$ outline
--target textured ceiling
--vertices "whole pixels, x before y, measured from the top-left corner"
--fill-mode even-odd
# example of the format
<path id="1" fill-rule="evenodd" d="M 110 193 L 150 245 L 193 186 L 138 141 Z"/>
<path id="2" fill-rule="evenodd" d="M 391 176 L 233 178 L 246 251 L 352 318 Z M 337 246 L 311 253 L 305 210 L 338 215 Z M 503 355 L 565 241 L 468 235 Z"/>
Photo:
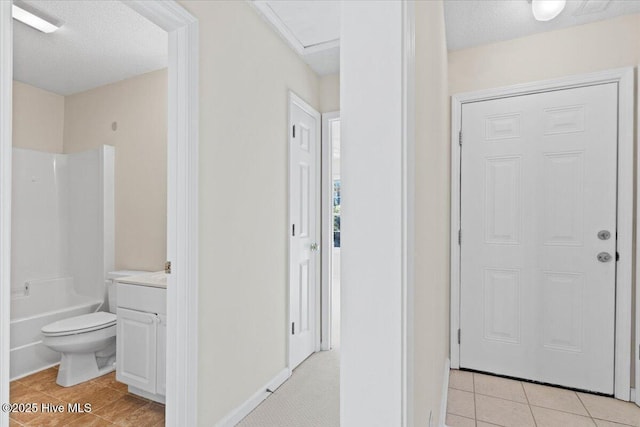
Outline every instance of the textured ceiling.
<path id="1" fill-rule="evenodd" d="M 268 0 L 263 1 L 273 14 L 263 15 L 286 40 L 288 38 L 282 34 L 283 30 L 291 35 L 299 44 L 298 48 L 304 48 L 305 52 L 300 54 L 299 49 L 295 48 L 307 64 L 320 76 L 339 72 L 339 63 L 340 51 L 339 47 L 340 27 L 340 2 L 336 0 Z"/>
<path id="2" fill-rule="evenodd" d="M 62 95 L 72 94 L 166 67 L 168 58 L 168 34 L 119 1 L 103 0 L 67 1 L 42 1 L 26 0 L 29 5 L 63 22 L 62 27 L 54 33 L 45 34 L 14 20 L 14 79 Z"/>
<path id="3" fill-rule="evenodd" d="M 547 22 L 540 22 L 535 20 L 532 14 L 531 5 L 527 0 L 445 0 L 445 13 L 447 44 L 450 51 L 500 41 L 512 39 L 541 32 L 549 31 L 611 18 L 626 14 L 640 13 L 640 0 L 568 0 L 565 10 L 556 18 Z M 604 11 L 598 11 L 604 7 Z"/>
<path id="4" fill-rule="evenodd" d="M 324 1 L 320 0 L 312 1 L 304 1 L 272 0 L 267 2 L 271 8 L 278 16 L 283 24 L 287 26 L 300 42 L 305 47 L 313 46 L 318 44 L 336 40 L 340 38 L 340 1 Z"/>
<path id="5" fill-rule="evenodd" d="M 305 54 L 303 58 L 318 75 L 322 76 L 332 74 L 339 72 L 340 66 L 340 47 L 336 46 L 331 48 L 314 52 L 313 53 Z"/>

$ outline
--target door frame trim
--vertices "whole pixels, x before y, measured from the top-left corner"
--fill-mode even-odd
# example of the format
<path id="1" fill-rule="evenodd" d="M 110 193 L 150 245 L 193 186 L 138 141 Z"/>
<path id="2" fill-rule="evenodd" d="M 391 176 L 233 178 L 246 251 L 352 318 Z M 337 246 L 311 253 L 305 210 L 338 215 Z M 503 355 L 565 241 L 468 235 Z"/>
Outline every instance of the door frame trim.
<path id="1" fill-rule="evenodd" d="M 0 158 L 0 302 L 0 402 L 10 402 L 9 390 L 10 376 L 10 298 L 11 236 L 12 146 L 12 97 L 13 75 L 13 42 L 12 1 L 0 1 L 0 94 Z M 9 414 L 3 410 L 0 414 L 0 426 L 5 427 L 9 426 Z"/>
<path id="2" fill-rule="evenodd" d="M 168 104 L 167 223 L 167 260 L 172 261 L 172 273 L 168 275 L 167 292 L 167 331 L 166 426 L 196 425 L 198 416 L 198 334 L 199 238 L 198 199 L 199 195 L 198 176 L 199 116 L 199 21 L 176 1 L 121 0 L 125 4 L 164 30 L 168 33 Z"/>
<path id="3" fill-rule="evenodd" d="M 640 407 L 640 291 L 638 293 L 640 281 L 640 272 L 637 267 L 640 261 L 640 254 L 637 252 L 640 244 L 640 237 L 636 229 L 635 243 L 636 253 L 635 265 L 636 267 L 635 274 L 635 292 L 636 296 L 635 307 L 635 344 L 634 348 L 635 360 L 635 380 L 634 395 L 636 404 Z M 636 173 L 636 207 L 635 216 L 636 228 L 640 221 L 640 200 L 638 200 L 637 193 L 640 188 L 640 176 Z M 638 142 L 636 146 L 636 169 L 640 164 L 640 150 L 637 148 L 640 147 L 640 133 L 637 134 Z M 640 74 L 636 73 L 636 95 L 640 89 Z M 638 114 L 636 124 L 640 123 L 640 109 L 638 109 Z M 636 70 L 640 69 L 639 65 Z"/>
<path id="4" fill-rule="evenodd" d="M 291 225 L 291 150 L 292 135 L 291 130 L 293 121 L 291 105 L 296 105 L 312 116 L 316 122 L 316 175 L 318 179 L 317 217 L 316 232 L 321 244 L 322 242 L 322 194 L 321 127 L 321 114 L 312 106 L 291 90 L 288 90 L 287 148 L 287 264 L 287 283 L 286 296 L 287 322 L 285 326 L 287 341 L 287 366 L 289 373 L 293 371 L 291 356 L 291 335 L 290 328 L 292 315 L 291 310 L 291 296 L 290 292 L 291 286 L 291 237 L 290 233 Z M 320 317 L 321 309 L 321 272 L 323 264 L 323 248 L 321 247 L 318 255 L 319 257 L 316 270 L 316 292 L 314 352 L 321 351 L 321 321 Z"/>
<path id="5" fill-rule="evenodd" d="M 332 325 L 333 299 L 333 276 L 332 272 L 333 262 L 333 214 L 332 210 L 333 204 L 333 156 L 332 133 L 330 129 L 330 123 L 340 119 L 340 111 L 334 111 L 321 114 L 322 125 L 321 140 L 321 182 L 322 195 L 321 240 L 321 311 L 320 315 L 321 323 L 321 350 L 331 350 L 333 337 Z"/>
<path id="6" fill-rule="evenodd" d="M 451 218 L 450 239 L 451 273 L 450 338 L 451 368 L 458 369 L 460 362 L 460 346 L 457 339 L 460 322 L 460 247 L 457 242 L 461 215 L 460 196 L 461 185 L 460 177 L 461 150 L 458 141 L 462 117 L 462 105 L 468 103 L 607 83 L 618 83 L 618 146 L 617 229 L 618 235 L 617 246 L 620 257 L 616 270 L 616 295 L 614 391 L 617 399 L 630 401 L 632 301 L 633 236 L 634 164 L 634 68 L 628 67 L 593 73 L 559 78 L 492 89 L 456 94 L 451 97 Z"/>

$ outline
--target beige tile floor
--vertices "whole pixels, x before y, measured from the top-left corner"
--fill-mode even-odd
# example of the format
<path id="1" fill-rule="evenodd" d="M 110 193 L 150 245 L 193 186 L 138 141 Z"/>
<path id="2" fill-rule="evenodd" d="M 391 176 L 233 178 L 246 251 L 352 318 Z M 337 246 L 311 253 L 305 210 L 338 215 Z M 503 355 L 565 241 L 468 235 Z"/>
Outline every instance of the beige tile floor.
<path id="1" fill-rule="evenodd" d="M 59 427 L 63 426 L 84 427 L 121 426 L 152 427 L 164 426 L 164 406 L 128 393 L 126 385 L 117 381 L 114 373 L 108 374 L 88 382 L 82 383 L 72 387 L 61 387 L 56 384 L 57 366 L 11 382 L 10 389 L 10 398 L 12 403 L 61 404 L 66 408 L 68 403 L 91 403 L 92 409 L 90 413 L 79 414 L 65 411 L 61 413 L 10 413 L 10 427 L 16 426 Z"/>
<path id="2" fill-rule="evenodd" d="M 640 427 L 640 408 L 634 404 L 596 395 L 486 375 L 451 369 L 449 384 L 446 424 L 449 427 L 491 427 L 495 426 L 512 427 Z"/>

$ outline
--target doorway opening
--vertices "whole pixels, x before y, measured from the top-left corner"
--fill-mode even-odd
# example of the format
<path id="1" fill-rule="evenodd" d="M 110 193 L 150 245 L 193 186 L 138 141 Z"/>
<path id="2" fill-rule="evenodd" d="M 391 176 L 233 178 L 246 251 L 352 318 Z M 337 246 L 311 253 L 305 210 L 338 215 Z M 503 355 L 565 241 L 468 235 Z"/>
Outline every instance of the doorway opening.
<path id="1" fill-rule="evenodd" d="M 321 115 L 314 108 L 290 91 L 289 96 L 289 249 L 289 370 L 294 370 L 299 364 L 321 348 L 321 278 L 322 258 L 320 254 L 321 224 L 320 210 L 321 190 Z"/>
<path id="2" fill-rule="evenodd" d="M 340 250 L 341 246 L 340 219 L 341 197 L 340 154 L 340 113 L 336 112 L 320 114 L 295 94 L 290 93 L 290 223 L 290 286 L 290 370 L 294 369 L 305 359 L 316 351 L 340 348 Z"/>
<path id="3" fill-rule="evenodd" d="M 168 100 L 167 141 L 168 150 L 167 175 L 167 259 L 180 267 L 167 277 L 167 316 L 170 320 L 167 324 L 167 402 L 166 425 L 194 425 L 196 414 L 197 322 L 197 163 L 198 94 L 196 62 L 198 51 L 192 48 L 198 35 L 197 20 L 174 2 L 133 2 L 113 3 L 114 7 L 123 6 L 139 18 L 147 19 L 167 33 L 169 50 L 168 72 Z M 3 236 L 9 236 L 11 228 L 11 201 L 12 123 L 13 47 L 12 2 L 3 2 L 0 6 L 0 85 L 3 92 L 0 122 L 3 131 L 0 137 L 0 149 L 3 153 L 0 192 L 2 210 L 0 224 Z M 10 271 L 12 247 L 4 238 L 0 251 L 2 307 L 0 311 L 0 326 L 3 331 L 0 356 L 2 367 L 0 371 L 0 401 L 9 402 L 10 352 L 9 333 L 10 329 L 9 308 L 11 292 Z M 6 411 L 2 416 L 3 425 L 9 421 Z M 111 130 L 115 131 L 119 126 L 112 124 Z"/>
<path id="4" fill-rule="evenodd" d="M 615 395 L 620 400 L 630 400 L 631 336 L 631 293 L 633 185 L 632 178 L 633 125 L 632 69 L 611 71 L 455 96 L 452 105 L 452 120 L 456 127 L 455 142 L 452 146 L 452 236 L 451 359 L 453 368 L 465 368 Z M 601 180 L 594 181 L 587 165 L 606 158 L 609 163 L 608 188 L 596 192 L 607 199 L 607 213 L 600 214 L 586 199 L 591 194 L 588 186 L 603 184 Z M 491 260 L 469 257 L 470 244 L 490 246 L 476 253 L 489 257 L 493 251 L 509 248 L 510 254 L 496 258 L 504 260 L 516 257 L 520 246 L 526 243 L 535 248 L 508 267 Z M 512 351 L 528 346 L 527 355 L 537 352 L 548 353 L 548 359 L 535 369 L 536 360 L 513 356 L 507 364 L 498 356 L 491 356 L 491 348 L 505 346 Z M 602 104 L 607 96 L 614 116 L 599 115 L 588 123 L 610 120 L 597 127 L 584 126 L 588 103 Z M 473 113 L 464 108 L 497 108 L 479 116 L 482 133 L 473 131 Z M 606 321 L 598 321 L 590 328 L 594 310 L 600 310 L 606 299 L 608 305 Z M 592 301 L 598 308 L 588 308 L 591 286 L 601 292 L 606 283 L 607 295 Z M 596 353 L 605 346 L 606 355 L 594 356 L 598 362 L 570 360 L 588 356 L 590 344 Z M 473 192 L 472 185 L 487 185 L 511 173 L 513 179 Z M 545 260 L 544 251 L 565 251 L 580 250 L 581 255 L 557 254 Z M 469 162 L 475 150 L 494 150 L 480 155 L 480 166 Z M 590 131 L 597 134 L 592 147 L 573 145 L 589 138 Z M 584 368 L 606 363 L 595 370 L 600 376 L 600 383 Z M 597 274 L 609 274 L 609 281 L 593 281 Z M 570 263 L 573 259 L 586 264 L 583 270 Z M 571 173 L 570 166 L 575 159 L 581 166 Z M 481 199 L 470 209 L 473 193 Z M 482 175 L 474 174 L 474 167 L 484 167 Z M 554 185 L 542 185 L 552 174 Z M 531 176 L 532 172 L 545 174 L 539 180 Z M 476 355 L 487 356 L 481 363 L 475 360 Z M 525 313 L 530 307 L 539 307 L 535 313 Z M 542 150 L 538 155 L 526 154 L 530 150 Z M 479 226 L 473 226 L 474 214 L 480 222 Z M 608 325 L 607 332 L 593 330 Z M 595 154 L 599 150 L 608 150 L 607 154 Z M 594 211 L 598 219 L 589 219 Z M 598 331 L 603 333 L 595 344 Z M 527 184 L 537 188 L 525 190 Z M 539 202 L 527 207 L 534 199 Z"/>
<path id="5" fill-rule="evenodd" d="M 290 92 L 288 137 L 290 153 L 289 192 L 290 219 L 289 232 L 290 251 L 289 284 L 289 362 L 288 372 L 268 384 L 269 391 L 275 391 L 259 406 L 233 420 L 240 420 L 239 427 L 259 427 L 268 419 L 294 425 L 305 425 L 311 418 L 319 425 L 339 425 L 340 301 L 340 217 L 341 195 L 340 168 L 340 113 L 334 112 L 321 114 L 299 97 Z"/>
<path id="6" fill-rule="evenodd" d="M 341 244 L 341 202 L 342 198 L 341 191 L 340 154 L 341 148 L 340 141 L 340 112 L 331 112 L 322 114 L 323 181 L 323 232 L 325 236 L 323 243 L 327 249 L 323 253 L 323 294 L 327 295 L 325 306 L 328 308 L 322 311 L 322 316 L 327 319 L 327 324 L 323 324 L 323 338 L 323 351 L 340 347 L 340 278 Z"/>

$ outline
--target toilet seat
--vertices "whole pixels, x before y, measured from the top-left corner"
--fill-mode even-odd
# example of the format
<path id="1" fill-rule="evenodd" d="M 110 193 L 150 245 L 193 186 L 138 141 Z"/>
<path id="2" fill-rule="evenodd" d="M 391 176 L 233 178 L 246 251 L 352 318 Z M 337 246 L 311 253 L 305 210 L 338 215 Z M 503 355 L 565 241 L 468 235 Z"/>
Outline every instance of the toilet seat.
<path id="1" fill-rule="evenodd" d="M 94 331 L 110 327 L 116 325 L 116 315 L 108 312 L 96 312 L 92 313 L 73 317 L 54 322 L 43 327 L 40 331 L 46 336 L 56 336 L 75 335 Z"/>

